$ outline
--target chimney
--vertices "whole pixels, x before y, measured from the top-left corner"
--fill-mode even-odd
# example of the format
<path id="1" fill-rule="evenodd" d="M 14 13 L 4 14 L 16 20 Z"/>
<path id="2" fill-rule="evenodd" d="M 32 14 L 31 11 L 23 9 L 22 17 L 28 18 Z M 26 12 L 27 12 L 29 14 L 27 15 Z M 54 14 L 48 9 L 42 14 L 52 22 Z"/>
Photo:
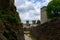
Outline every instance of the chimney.
<path id="1" fill-rule="evenodd" d="M 29 24 L 29 21 L 27 19 L 26 24 Z"/>
<path id="2" fill-rule="evenodd" d="M 26 22 L 27 27 L 28 26 L 30 25 L 28 19 Z"/>
<path id="3" fill-rule="evenodd" d="M 36 20 L 32 20 L 32 24 L 36 24 Z"/>

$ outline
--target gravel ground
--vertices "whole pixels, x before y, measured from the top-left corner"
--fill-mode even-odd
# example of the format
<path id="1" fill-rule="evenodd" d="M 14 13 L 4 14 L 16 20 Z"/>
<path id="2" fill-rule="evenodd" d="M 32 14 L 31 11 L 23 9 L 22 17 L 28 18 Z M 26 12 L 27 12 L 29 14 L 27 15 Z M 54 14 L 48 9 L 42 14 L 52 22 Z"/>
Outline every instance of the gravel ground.
<path id="1" fill-rule="evenodd" d="M 24 34 L 25 38 L 25 40 L 32 40 L 30 36 L 29 38 L 29 35 Z"/>

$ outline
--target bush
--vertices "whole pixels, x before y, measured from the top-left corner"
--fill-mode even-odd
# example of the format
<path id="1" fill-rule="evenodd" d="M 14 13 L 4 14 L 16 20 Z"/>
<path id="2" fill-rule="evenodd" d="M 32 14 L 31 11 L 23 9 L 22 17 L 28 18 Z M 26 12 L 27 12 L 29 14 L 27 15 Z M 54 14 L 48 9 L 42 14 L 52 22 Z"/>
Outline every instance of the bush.
<path id="1" fill-rule="evenodd" d="M 47 14 L 47 18 L 49 18 L 60 17 L 60 0 L 52 0 L 47 6 L 46 10 Z"/>

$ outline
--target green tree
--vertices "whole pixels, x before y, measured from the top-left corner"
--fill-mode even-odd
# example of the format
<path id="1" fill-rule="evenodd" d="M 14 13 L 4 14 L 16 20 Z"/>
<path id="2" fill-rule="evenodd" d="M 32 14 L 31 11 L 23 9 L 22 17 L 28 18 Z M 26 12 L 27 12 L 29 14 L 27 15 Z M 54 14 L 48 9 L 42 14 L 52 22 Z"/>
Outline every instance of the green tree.
<path id="1" fill-rule="evenodd" d="M 47 14 L 47 18 L 49 18 L 60 17 L 60 0 L 52 0 L 47 6 L 46 10 Z"/>
<path id="2" fill-rule="evenodd" d="M 37 23 L 38 25 L 41 24 L 40 20 L 37 20 Z"/>

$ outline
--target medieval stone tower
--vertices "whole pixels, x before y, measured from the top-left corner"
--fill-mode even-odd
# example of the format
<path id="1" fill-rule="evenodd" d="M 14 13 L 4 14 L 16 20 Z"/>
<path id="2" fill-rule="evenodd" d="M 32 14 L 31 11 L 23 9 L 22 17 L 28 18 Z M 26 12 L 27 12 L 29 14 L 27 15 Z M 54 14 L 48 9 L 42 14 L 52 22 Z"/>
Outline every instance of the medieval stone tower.
<path id="1" fill-rule="evenodd" d="M 42 24 L 51 20 L 52 19 L 48 19 L 47 17 L 46 10 L 46 6 L 45 6 L 41 8 L 41 24 Z"/>
<path id="2" fill-rule="evenodd" d="M 45 6 L 41 8 L 41 24 L 42 24 L 48 21 L 46 13 L 46 6 Z"/>

